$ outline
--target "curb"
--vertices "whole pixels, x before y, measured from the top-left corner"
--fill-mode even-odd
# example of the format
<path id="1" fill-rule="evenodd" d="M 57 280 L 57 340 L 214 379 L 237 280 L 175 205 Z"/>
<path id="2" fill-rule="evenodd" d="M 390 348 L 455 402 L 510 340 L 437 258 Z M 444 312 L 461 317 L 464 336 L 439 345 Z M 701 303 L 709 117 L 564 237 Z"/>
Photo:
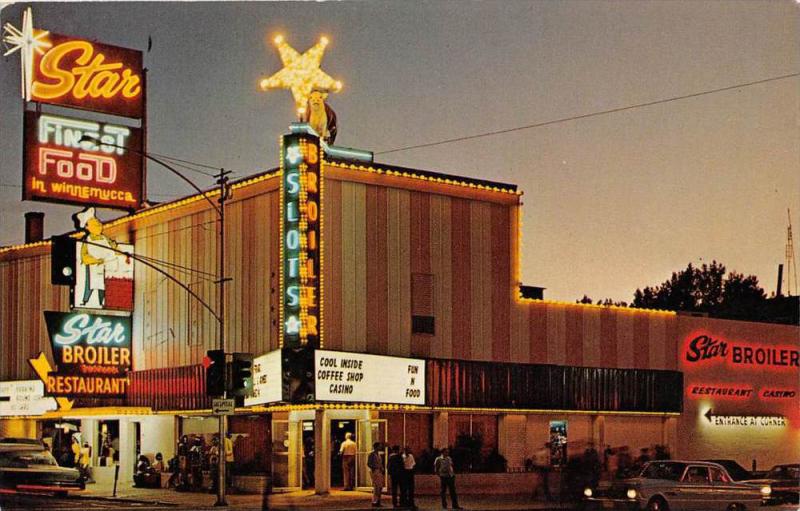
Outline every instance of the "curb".
<path id="1" fill-rule="evenodd" d="M 84 494 L 74 494 L 70 496 L 72 497 L 80 499 L 90 499 L 114 502 L 123 502 L 135 504 L 142 504 L 158 506 L 162 506 L 177 507 L 181 505 L 176 503 L 152 500 L 146 500 L 124 497 L 103 496 Z"/>

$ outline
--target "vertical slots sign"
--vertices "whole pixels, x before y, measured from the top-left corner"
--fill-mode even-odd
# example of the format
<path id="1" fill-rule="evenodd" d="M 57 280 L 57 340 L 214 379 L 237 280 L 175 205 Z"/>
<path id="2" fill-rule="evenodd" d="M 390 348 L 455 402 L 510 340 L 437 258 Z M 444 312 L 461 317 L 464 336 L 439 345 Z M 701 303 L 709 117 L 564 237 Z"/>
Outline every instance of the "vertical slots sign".
<path id="1" fill-rule="evenodd" d="M 319 139 L 314 136 L 302 134 L 289 134 L 282 137 L 281 156 L 282 177 L 281 188 L 281 295 L 280 339 L 282 347 L 321 347 L 321 259 L 322 255 L 321 238 L 321 208 L 322 188 Z"/>

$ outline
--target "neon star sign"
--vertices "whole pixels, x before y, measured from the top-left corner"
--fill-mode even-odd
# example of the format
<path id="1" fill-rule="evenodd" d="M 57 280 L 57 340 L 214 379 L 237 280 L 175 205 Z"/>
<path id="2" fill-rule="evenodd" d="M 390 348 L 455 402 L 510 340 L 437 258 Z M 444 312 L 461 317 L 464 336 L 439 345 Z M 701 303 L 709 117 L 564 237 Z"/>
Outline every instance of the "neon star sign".
<path id="1" fill-rule="evenodd" d="M 142 55 L 140 51 L 104 44 L 33 28 L 31 8 L 24 10 L 21 29 L 5 22 L 3 40 L 9 47 L 6 56 L 19 52 L 21 67 L 21 93 L 25 100 L 77 108 L 142 119 L 144 106 L 143 96 L 144 92 Z"/>
<path id="2" fill-rule="evenodd" d="M 274 38 L 284 68 L 259 82 L 262 90 L 278 88 L 289 89 L 293 96 L 298 115 L 305 113 L 307 101 L 313 89 L 337 92 L 342 89 L 342 82 L 334 79 L 320 68 L 325 49 L 330 41 L 325 37 L 321 37 L 319 42 L 301 54 L 289 45 L 281 35 Z"/>
<path id="3" fill-rule="evenodd" d="M 23 14 L 22 28 L 18 29 L 8 22 L 4 26 L 4 41 L 11 47 L 4 53 L 4 57 L 20 51 L 21 73 L 21 82 L 22 94 L 26 101 L 30 101 L 33 83 L 34 67 L 34 54 L 44 55 L 46 49 L 53 46 L 47 38 L 49 32 L 33 28 L 33 18 L 31 8 L 27 8 Z"/>

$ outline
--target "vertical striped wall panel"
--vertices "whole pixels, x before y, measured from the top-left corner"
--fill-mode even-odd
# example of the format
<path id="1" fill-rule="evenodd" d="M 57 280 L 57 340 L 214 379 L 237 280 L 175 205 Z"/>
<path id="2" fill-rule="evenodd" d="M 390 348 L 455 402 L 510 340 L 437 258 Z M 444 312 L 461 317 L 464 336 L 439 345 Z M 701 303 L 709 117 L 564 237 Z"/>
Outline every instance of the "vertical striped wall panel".
<path id="1" fill-rule="evenodd" d="M 366 238 L 365 227 L 366 185 L 344 182 L 341 186 L 342 190 L 342 304 L 342 348 L 349 351 L 366 351 L 366 295 L 367 291 L 366 268 Z"/>
<path id="2" fill-rule="evenodd" d="M 471 359 L 473 355 L 471 348 L 472 331 L 473 327 L 471 319 L 472 295 L 471 270 L 472 261 L 469 255 L 471 251 L 471 238 L 469 234 L 471 230 L 470 201 L 454 197 L 451 202 L 451 265 L 453 278 L 451 315 L 452 319 L 452 341 L 454 357 L 458 358 Z"/>
<path id="3" fill-rule="evenodd" d="M 539 302 L 518 302 L 516 298 L 518 207 L 479 200 L 326 177 L 323 210 L 324 343 L 327 349 L 366 351 L 393 355 L 615 367 L 676 368 L 676 317 L 631 311 Z M 279 251 L 279 196 L 276 190 L 233 198 L 226 210 L 226 275 L 232 279 L 226 286 L 227 350 L 266 353 L 278 347 Z M 206 350 L 218 347 L 217 325 L 212 315 L 188 296 L 186 292 L 154 271 L 137 262 L 134 323 L 134 367 L 140 369 L 199 364 Z M 39 253 L 0 262 L 0 332 L 3 351 L 18 355 L 0 359 L 0 379 L 31 377 L 26 359 L 41 350 L 51 353 L 41 310 L 67 310 L 68 290 L 49 286 L 49 254 Z M 218 288 L 213 282 L 217 269 L 216 215 L 207 208 L 196 208 L 190 212 L 144 222 L 115 237 L 135 242 L 138 254 L 174 263 L 172 271 L 216 309 Z M 411 335 L 411 274 L 432 274 L 435 335 Z M 194 268 L 206 274 L 189 272 L 178 267 Z"/>
<path id="4" fill-rule="evenodd" d="M 451 358 L 453 341 L 452 332 L 452 290 L 454 285 L 460 285 L 458 281 L 454 283 L 452 269 L 451 220 L 451 198 L 434 194 L 431 198 L 430 232 L 431 254 L 431 272 L 434 276 L 434 288 L 435 334 L 431 340 L 431 356 L 442 358 Z"/>
<path id="5" fill-rule="evenodd" d="M 324 330 L 323 347 L 327 349 L 339 350 L 343 349 L 342 328 L 343 265 L 342 250 L 343 245 L 342 202 L 342 182 L 334 180 L 326 179 L 324 185 L 324 194 L 322 207 L 323 223 L 322 239 L 323 243 L 324 257 L 322 270 L 323 274 L 323 326 Z"/>
<path id="6" fill-rule="evenodd" d="M 490 238 L 491 242 L 490 253 L 491 259 L 489 263 L 491 270 L 484 272 L 490 276 L 488 284 L 491 303 L 491 333 L 492 343 L 491 360 L 511 360 L 511 315 L 510 311 L 513 297 L 512 274 L 512 259 L 509 224 L 510 220 L 511 208 L 493 203 L 490 207 Z"/>
<path id="7" fill-rule="evenodd" d="M 471 314 L 472 332 L 470 349 L 475 360 L 491 360 L 492 350 L 492 304 L 491 237 L 491 206 L 487 203 L 473 201 L 470 205 L 470 221 L 471 225 L 470 236 L 471 249 L 470 253 L 471 265 Z"/>
<path id="8" fill-rule="evenodd" d="M 387 193 L 388 206 L 387 225 L 387 253 L 388 261 L 387 266 L 388 318 L 388 354 L 398 356 L 405 356 L 410 353 L 411 345 L 411 326 L 410 237 L 410 192 L 405 190 L 389 189 Z"/>
<path id="9" fill-rule="evenodd" d="M 366 189 L 365 231 L 366 249 L 366 301 L 366 351 L 373 353 L 388 353 L 388 289 L 387 274 L 388 270 L 387 245 L 387 209 L 388 205 L 386 188 L 371 186 Z"/>
<path id="10" fill-rule="evenodd" d="M 410 268 L 412 273 L 430 274 L 432 271 L 430 241 L 430 218 L 431 214 L 430 209 L 431 195 L 413 190 L 410 196 Z M 426 357 L 430 356 L 431 350 L 430 344 L 432 339 L 429 335 L 412 334 L 411 345 L 411 355 Z"/>
<path id="11" fill-rule="evenodd" d="M 0 359 L 0 381 L 6 380 L 29 379 L 37 377 L 27 361 L 42 352 L 52 361 L 52 352 L 42 312 L 46 310 L 67 310 L 69 301 L 67 287 L 50 285 L 50 270 L 49 253 L 36 253 L 38 254 L 0 262 L 0 349 L 4 355 Z"/>

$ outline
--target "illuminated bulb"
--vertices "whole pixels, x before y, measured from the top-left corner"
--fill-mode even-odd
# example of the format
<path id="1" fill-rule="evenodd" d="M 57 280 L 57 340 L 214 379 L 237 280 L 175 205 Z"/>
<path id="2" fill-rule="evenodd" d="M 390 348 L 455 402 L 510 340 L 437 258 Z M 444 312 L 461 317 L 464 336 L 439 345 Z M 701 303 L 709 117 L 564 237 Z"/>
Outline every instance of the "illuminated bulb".
<path id="1" fill-rule="evenodd" d="M 280 35 L 275 38 L 283 68 L 269 77 L 260 82 L 263 90 L 274 88 L 282 88 L 290 90 L 294 99 L 296 107 L 299 112 L 307 102 L 311 91 L 315 89 L 330 90 L 336 91 L 336 81 L 330 76 L 320 69 L 321 61 L 328 41 L 327 37 L 322 37 L 319 42 L 301 55 L 285 41 Z"/>
<path id="2" fill-rule="evenodd" d="M 342 89 L 343 85 L 344 84 L 340 81 L 336 81 L 334 84 L 334 90 L 338 92 L 339 91 Z"/>

